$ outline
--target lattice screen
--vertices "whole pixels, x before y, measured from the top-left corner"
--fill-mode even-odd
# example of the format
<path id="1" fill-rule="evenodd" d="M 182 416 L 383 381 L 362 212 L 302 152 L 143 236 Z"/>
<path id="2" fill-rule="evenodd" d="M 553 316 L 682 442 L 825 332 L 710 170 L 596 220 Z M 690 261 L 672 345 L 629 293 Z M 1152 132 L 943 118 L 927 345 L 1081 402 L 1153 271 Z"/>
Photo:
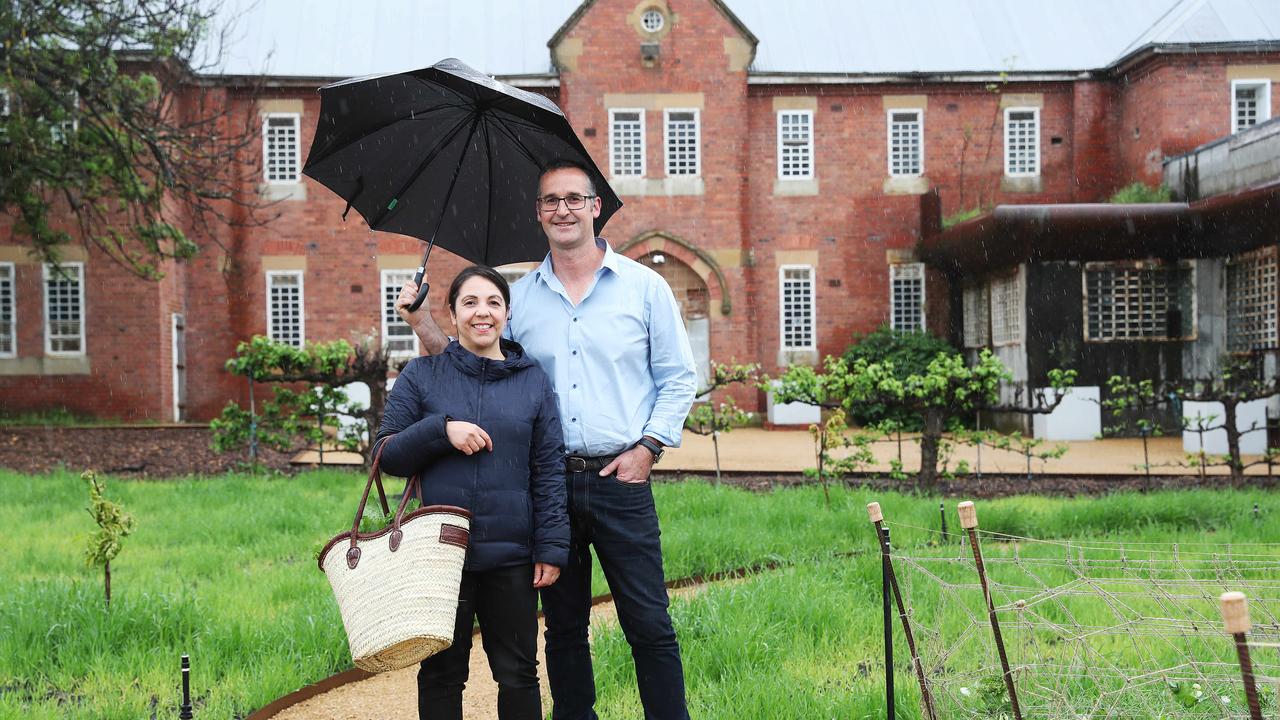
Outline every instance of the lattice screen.
<path id="1" fill-rule="evenodd" d="M 966 348 L 985 347 L 990 341 L 990 306 L 987 285 L 981 284 L 974 286 L 968 286 L 963 289 L 963 340 Z"/>
<path id="2" fill-rule="evenodd" d="M 991 336 L 992 344 L 999 345 L 1015 344 L 1022 341 L 1023 296 L 1021 279 L 1023 274 L 1019 272 L 992 280 L 990 284 Z"/>
<path id="3" fill-rule="evenodd" d="M 1104 341 L 1142 339 L 1185 339 L 1194 337 L 1194 289 L 1193 264 L 1187 260 L 1175 264 L 1157 265 L 1145 263 L 1088 263 L 1084 271 L 1086 339 L 1090 341 Z"/>
<path id="4" fill-rule="evenodd" d="M 1277 246 L 1270 246 L 1229 258 L 1227 264 L 1227 330 L 1229 351 L 1237 352 L 1277 347 Z"/>

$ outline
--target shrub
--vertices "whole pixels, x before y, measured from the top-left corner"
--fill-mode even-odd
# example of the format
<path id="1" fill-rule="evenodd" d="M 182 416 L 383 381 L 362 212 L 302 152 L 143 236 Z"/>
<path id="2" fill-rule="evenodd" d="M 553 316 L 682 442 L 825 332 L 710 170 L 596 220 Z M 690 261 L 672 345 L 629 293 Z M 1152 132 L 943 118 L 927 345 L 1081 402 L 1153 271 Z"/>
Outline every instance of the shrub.
<path id="1" fill-rule="evenodd" d="M 1172 198 L 1170 189 L 1163 185 L 1153 188 L 1141 182 L 1135 182 L 1122 188 L 1112 195 L 1108 202 L 1115 204 L 1137 204 L 1170 202 Z"/>
<path id="2" fill-rule="evenodd" d="M 894 377 L 903 381 L 910 375 L 926 376 L 929 365 L 939 353 L 951 356 L 959 356 L 959 352 L 944 340 L 927 332 L 894 330 L 886 326 L 882 326 L 872 333 L 859 337 L 855 335 L 854 342 L 845 352 L 844 359 L 851 366 L 858 360 L 863 360 L 868 364 L 891 364 Z M 858 403 L 851 410 L 851 418 L 855 424 L 866 426 L 892 421 L 905 431 L 916 431 L 922 428 L 918 414 L 890 409 L 887 405 L 877 402 Z"/>

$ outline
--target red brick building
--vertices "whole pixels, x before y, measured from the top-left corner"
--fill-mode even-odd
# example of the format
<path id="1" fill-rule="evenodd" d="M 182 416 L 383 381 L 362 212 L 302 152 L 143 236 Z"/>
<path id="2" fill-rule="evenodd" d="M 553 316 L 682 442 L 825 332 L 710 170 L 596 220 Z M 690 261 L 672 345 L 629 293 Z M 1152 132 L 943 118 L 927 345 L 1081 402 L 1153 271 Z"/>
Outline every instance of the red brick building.
<path id="1" fill-rule="evenodd" d="M 221 368 L 238 341 L 263 333 L 296 342 L 329 340 L 377 330 L 400 352 L 416 353 L 416 343 L 387 309 L 399 285 L 421 256 L 419 241 L 369 231 L 355 217 L 343 224 L 341 201 L 299 173 L 319 109 L 318 84 L 348 76 L 421 67 L 451 55 L 517 86 L 547 94 L 560 105 L 626 204 L 604 232 L 614 248 L 659 270 L 674 287 L 701 359 L 762 363 L 768 371 L 843 351 L 854 335 L 884 324 L 918 329 L 947 298 L 915 255 L 920 233 L 919 195 L 937 187 L 946 214 L 1002 204 L 1099 202 L 1130 181 L 1160 182 L 1162 160 L 1280 112 L 1271 87 L 1280 80 L 1280 5 L 1266 0 L 1139 0 L 1119 6 L 1096 0 L 1068 4 L 967 2 L 931 3 L 710 0 L 558 0 L 511 9 L 497 0 L 465 4 L 403 2 L 402 22 L 371 26 L 356 17 L 293 40 L 301 16 L 343 16 L 325 3 L 267 3 L 239 20 L 247 30 L 223 74 L 198 78 L 184 92 L 210 94 L 239 112 L 262 118 L 262 153 L 243 161 L 264 166 L 260 185 L 245 189 L 277 200 L 278 217 L 266 227 L 195 238 L 205 248 L 196 260 L 168 266 L 161 282 L 139 281 L 104 257 L 77 248 L 68 253 L 70 277 L 57 278 L 31 259 L 6 218 L 0 216 L 0 395 L 5 413 L 64 406 L 78 413 L 131 420 L 207 420 L 247 389 Z M 442 251 L 432 258 L 432 307 L 463 261 Z M 763 409 L 763 398 L 751 390 L 737 399 L 749 409 Z M 243 77 L 265 72 L 268 80 L 251 93 Z"/>

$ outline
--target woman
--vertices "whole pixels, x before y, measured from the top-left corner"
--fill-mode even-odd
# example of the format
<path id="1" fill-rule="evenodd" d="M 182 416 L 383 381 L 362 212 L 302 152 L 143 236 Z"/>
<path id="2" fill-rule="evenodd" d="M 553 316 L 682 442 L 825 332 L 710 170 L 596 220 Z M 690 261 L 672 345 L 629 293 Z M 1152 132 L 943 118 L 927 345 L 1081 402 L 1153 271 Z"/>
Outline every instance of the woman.
<path id="1" fill-rule="evenodd" d="M 418 677 L 420 718 L 462 719 L 462 691 L 467 679 L 473 622 L 478 617 L 484 647 L 499 690 L 498 715 L 501 720 L 534 720 L 543 717 L 536 669 L 537 589 L 554 583 L 568 559 L 569 537 L 561 427 L 551 382 L 516 343 L 501 338 L 509 316 L 509 288 L 504 278 L 492 268 L 472 265 L 461 272 L 449 287 L 448 306 L 457 336 L 440 355 L 412 359 L 398 376 L 389 397 L 378 439 L 382 446 L 381 467 L 389 474 L 406 477 L 420 474 L 424 504 L 451 504 L 471 509 L 473 518 L 452 647 L 422 662 Z"/>

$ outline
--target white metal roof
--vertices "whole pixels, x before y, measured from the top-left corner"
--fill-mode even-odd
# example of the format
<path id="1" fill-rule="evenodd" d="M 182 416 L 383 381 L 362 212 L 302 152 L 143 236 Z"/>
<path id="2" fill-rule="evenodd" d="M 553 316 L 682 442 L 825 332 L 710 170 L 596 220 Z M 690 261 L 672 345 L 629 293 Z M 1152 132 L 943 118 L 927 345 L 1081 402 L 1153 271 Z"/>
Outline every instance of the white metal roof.
<path id="1" fill-rule="evenodd" d="M 1147 44 L 1280 40 L 1280 0 L 787 0 L 726 0 L 726 5 L 760 39 L 752 72 L 792 74 L 862 74 L 1083 71 L 1103 68 Z M 554 73 L 546 43 L 582 2 L 576 0 L 363 0 L 230 0 L 226 11 L 236 17 L 231 45 L 217 74 L 333 78 L 406 70 L 426 66 L 446 57 L 456 57 L 486 73 L 504 76 Z"/>
<path id="2" fill-rule="evenodd" d="M 339 78 L 409 70 L 428 66 L 448 57 L 457 57 L 478 70 L 497 75 L 545 74 L 553 72 L 547 41 L 580 3 L 576 0 L 346 0 L 232 0 L 226 3 L 225 13 L 234 19 L 230 42 L 222 64 L 213 74 L 294 77 Z"/>

